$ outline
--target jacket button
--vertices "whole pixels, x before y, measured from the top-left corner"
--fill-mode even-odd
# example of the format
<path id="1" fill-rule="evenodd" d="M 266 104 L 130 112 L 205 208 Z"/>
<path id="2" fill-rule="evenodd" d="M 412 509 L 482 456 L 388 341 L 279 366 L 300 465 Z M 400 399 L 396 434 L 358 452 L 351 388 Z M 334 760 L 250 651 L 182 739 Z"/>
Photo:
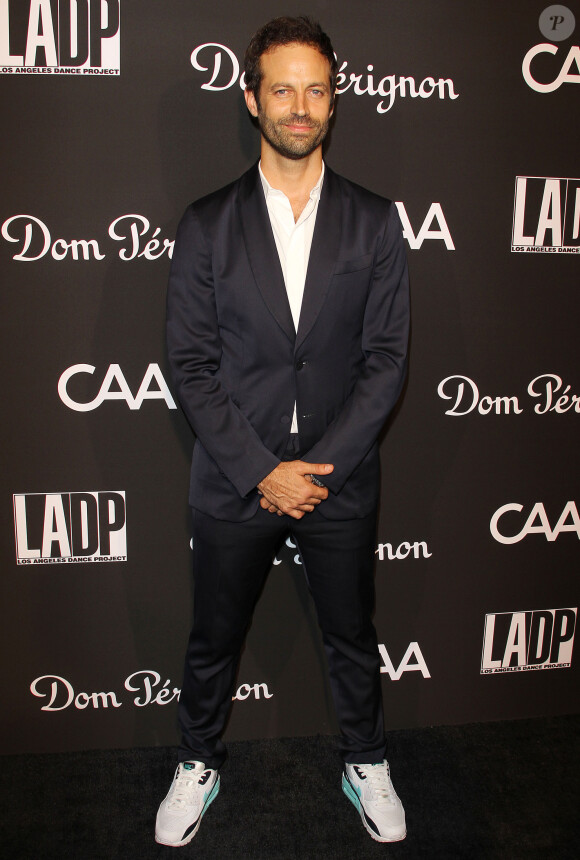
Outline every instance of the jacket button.
<path id="1" fill-rule="evenodd" d="M 307 363 L 306 361 L 298 361 L 296 364 L 296 369 L 297 371 L 301 371 Z"/>
<path id="2" fill-rule="evenodd" d="M 280 418 L 281 423 L 286 424 L 290 422 L 291 420 L 290 416 L 284 415 Z"/>

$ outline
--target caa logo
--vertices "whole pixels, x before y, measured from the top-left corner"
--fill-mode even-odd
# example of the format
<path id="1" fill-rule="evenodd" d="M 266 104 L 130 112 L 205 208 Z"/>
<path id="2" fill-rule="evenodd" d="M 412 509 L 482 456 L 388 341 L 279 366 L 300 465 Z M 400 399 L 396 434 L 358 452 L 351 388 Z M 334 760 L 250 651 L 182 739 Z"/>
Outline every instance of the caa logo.
<path id="1" fill-rule="evenodd" d="M 130 410 L 139 410 L 144 400 L 165 400 L 169 409 L 177 409 L 176 405 L 158 364 L 149 364 L 135 397 L 131 391 L 119 364 L 111 364 L 108 369 L 96 395 L 91 401 L 77 401 L 70 395 L 67 387 L 72 377 L 78 374 L 94 374 L 96 367 L 86 364 L 78 364 L 70 367 L 62 373 L 58 383 L 58 394 L 63 403 L 69 408 L 78 412 L 87 412 L 96 409 L 106 400 L 125 400 Z M 149 389 L 152 382 L 156 382 L 157 388 Z M 112 391 L 111 385 L 115 386 Z"/>
<path id="2" fill-rule="evenodd" d="M 539 93 L 552 93 L 565 83 L 580 83 L 580 46 L 571 46 L 560 68 L 556 65 L 559 70 L 553 80 L 548 83 L 541 83 L 534 78 L 531 69 L 531 61 L 539 54 L 544 53 L 555 55 L 559 52 L 558 47 L 550 43 L 542 43 L 531 48 L 524 58 L 522 66 L 523 77 L 528 86 Z M 572 73 L 571 70 L 574 65 L 578 71 Z"/>
<path id="3" fill-rule="evenodd" d="M 567 178 L 516 176 L 512 239 L 512 252 L 580 253 L 580 179 Z"/>
<path id="4" fill-rule="evenodd" d="M 577 608 L 567 608 L 520 612 L 508 612 L 486 615 L 484 634 L 481 674 L 489 674 L 559 668 L 567 668 L 571 665 Z"/>
<path id="5" fill-rule="evenodd" d="M 544 534 L 547 541 L 554 542 L 562 532 L 574 532 L 580 541 L 580 519 L 575 501 L 568 501 L 553 529 L 551 527 L 543 503 L 538 502 L 534 505 L 523 526 L 515 535 L 506 535 L 499 531 L 499 522 L 502 517 L 510 512 L 522 513 L 524 505 L 516 503 L 511 503 L 501 506 L 493 515 L 490 522 L 490 531 L 495 540 L 503 544 L 510 545 L 521 541 L 528 535 L 534 533 Z M 511 516 L 509 520 L 519 525 L 522 519 Z"/>
<path id="6" fill-rule="evenodd" d="M 418 642 L 410 642 L 408 647 L 400 662 L 399 666 L 395 669 L 394 665 L 390 657 L 384 644 L 378 644 L 378 648 L 383 664 L 380 668 L 380 672 L 387 674 L 392 681 L 399 681 L 404 672 L 420 672 L 426 679 L 431 678 L 428 668 L 419 646 Z"/>
<path id="7" fill-rule="evenodd" d="M 15 494 L 13 498 L 17 564 L 37 564 L 83 562 L 104 562 L 127 561 L 126 516 L 125 491 L 90 492 Z"/>
<path id="8" fill-rule="evenodd" d="M 30 0 L 0 0 L 0 74 L 15 74 L 119 75 L 120 71 L 120 0 Z M 24 49 L 24 53 L 11 53 Z"/>
<path id="9" fill-rule="evenodd" d="M 538 55 L 547 54 L 555 57 L 559 53 L 559 48 L 550 42 L 559 42 L 568 38 L 573 34 L 575 27 L 575 16 L 569 8 L 561 5 L 553 5 L 544 9 L 539 18 L 538 25 L 543 36 L 552 41 L 536 45 L 529 50 L 525 56 L 522 65 L 522 73 L 525 81 L 530 88 L 539 93 L 552 93 L 565 83 L 580 83 L 580 47 L 572 45 L 564 57 L 564 50 L 554 61 L 543 57 L 537 62 L 546 69 L 546 77 L 552 79 L 545 83 L 538 81 L 536 75 L 538 74 L 537 63 L 533 62 L 536 72 L 532 72 L 532 63 Z M 577 72 L 571 71 L 575 65 Z"/>
<path id="10" fill-rule="evenodd" d="M 432 203 L 417 234 L 413 230 L 404 203 L 399 201 L 396 204 L 402 225 L 402 235 L 408 242 L 412 250 L 420 249 L 425 240 L 438 240 L 444 242 L 447 250 L 455 250 L 455 246 L 440 203 L 436 202 Z"/>

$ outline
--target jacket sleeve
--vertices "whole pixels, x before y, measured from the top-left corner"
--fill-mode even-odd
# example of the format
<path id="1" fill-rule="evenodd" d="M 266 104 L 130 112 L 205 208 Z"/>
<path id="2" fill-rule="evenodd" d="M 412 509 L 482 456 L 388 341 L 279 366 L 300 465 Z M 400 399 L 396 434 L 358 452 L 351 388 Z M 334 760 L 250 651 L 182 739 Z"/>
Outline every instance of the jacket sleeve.
<path id="1" fill-rule="evenodd" d="M 167 343 L 169 362 L 180 403 L 195 433 L 206 451 L 242 497 L 247 496 L 265 476 L 278 465 L 279 459 L 265 447 L 253 427 L 237 407 L 220 382 L 219 371 L 222 351 L 215 300 L 211 248 L 194 207 L 189 206 L 178 227 L 169 279 L 167 302 Z"/>
<path id="2" fill-rule="evenodd" d="M 395 204 L 391 203 L 386 219 L 384 231 L 378 248 L 363 321 L 362 344 L 364 359 L 363 369 L 351 393 L 337 417 L 330 424 L 322 437 L 303 457 L 306 462 L 334 464 L 334 471 L 323 480 L 331 492 L 337 494 L 377 440 L 384 425 L 401 392 L 406 372 L 409 329 L 409 292 L 407 263 L 401 224 Z"/>

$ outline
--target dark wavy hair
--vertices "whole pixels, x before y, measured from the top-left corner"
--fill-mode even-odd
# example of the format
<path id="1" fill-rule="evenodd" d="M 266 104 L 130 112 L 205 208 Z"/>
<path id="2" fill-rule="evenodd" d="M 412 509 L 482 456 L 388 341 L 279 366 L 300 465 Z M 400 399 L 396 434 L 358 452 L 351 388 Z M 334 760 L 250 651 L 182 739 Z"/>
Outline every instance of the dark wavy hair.
<path id="1" fill-rule="evenodd" d="M 259 29 L 252 38 L 245 53 L 244 62 L 245 81 L 246 89 L 252 91 L 259 106 L 259 91 L 263 75 L 260 61 L 263 54 L 281 45 L 298 44 L 304 44 L 317 49 L 328 61 L 330 65 L 330 76 L 331 106 L 334 100 L 338 67 L 333 47 L 329 37 L 322 29 L 319 23 L 305 16 L 295 17 L 279 17 L 270 21 Z"/>

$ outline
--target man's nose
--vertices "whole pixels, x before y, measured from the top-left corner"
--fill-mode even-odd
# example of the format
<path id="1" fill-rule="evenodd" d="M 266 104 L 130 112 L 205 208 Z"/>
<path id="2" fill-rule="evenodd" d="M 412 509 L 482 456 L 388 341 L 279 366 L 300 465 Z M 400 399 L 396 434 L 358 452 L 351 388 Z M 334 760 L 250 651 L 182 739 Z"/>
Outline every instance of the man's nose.
<path id="1" fill-rule="evenodd" d="M 305 116 L 307 113 L 305 94 L 297 92 L 295 95 L 292 108 L 292 112 L 296 115 L 301 116 Z"/>

